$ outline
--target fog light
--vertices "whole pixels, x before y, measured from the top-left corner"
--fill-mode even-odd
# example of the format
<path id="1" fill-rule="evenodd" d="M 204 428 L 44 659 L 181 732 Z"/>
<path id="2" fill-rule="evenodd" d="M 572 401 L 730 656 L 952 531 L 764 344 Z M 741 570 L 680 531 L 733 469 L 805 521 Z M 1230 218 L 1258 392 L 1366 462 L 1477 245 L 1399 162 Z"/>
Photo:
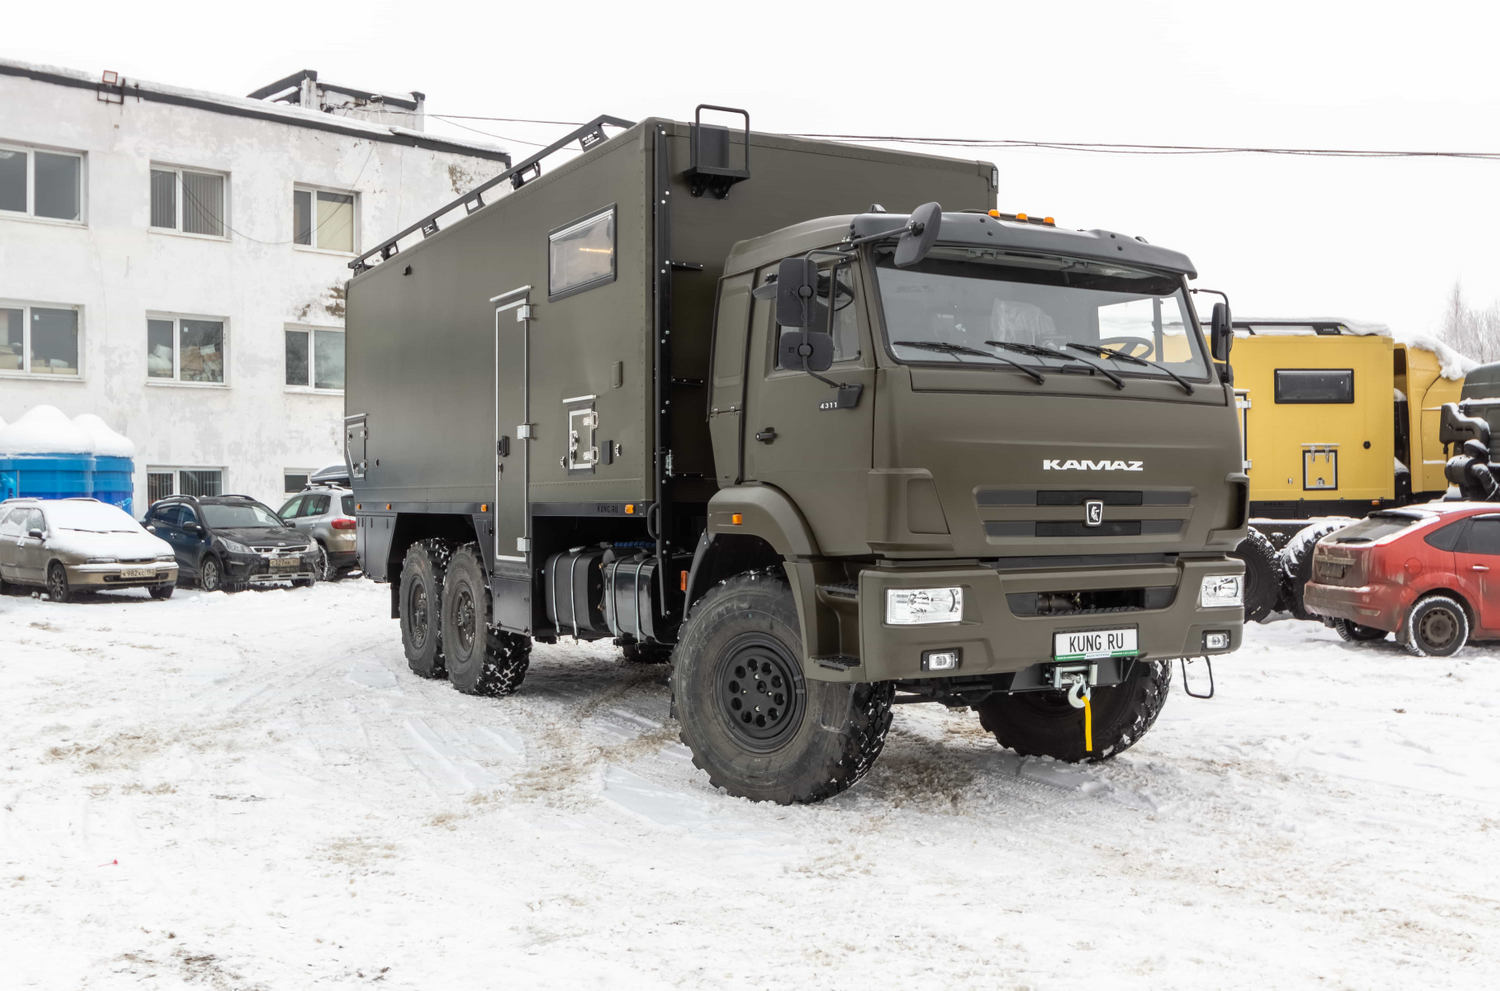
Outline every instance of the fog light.
<path id="1" fill-rule="evenodd" d="M 927 651 L 923 653 L 921 664 L 922 670 L 935 672 L 956 670 L 959 666 L 961 653 L 960 649 L 946 649 L 948 650 Z"/>
<path id="2" fill-rule="evenodd" d="M 963 617 L 963 589 L 959 587 L 915 589 L 888 589 L 886 595 L 886 623 L 893 625 L 913 625 L 960 622 Z"/>
<path id="3" fill-rule="evenodd" d="M 1204 646 L 1206 650 L 1214 651 L 1217 650 L 1227 650 L 1230 646 L 1231 640 L 1229 632 L 1207 632 L 1204 636 Z"/>
<path id="4" fill-rule="evenodd" d="M 1200 595 L 1200 607 L 1205 608 L 1232 607 L 1242 605 L 1242 581 L 1240 575 L 1212 575 L 1203 577 Z"/>

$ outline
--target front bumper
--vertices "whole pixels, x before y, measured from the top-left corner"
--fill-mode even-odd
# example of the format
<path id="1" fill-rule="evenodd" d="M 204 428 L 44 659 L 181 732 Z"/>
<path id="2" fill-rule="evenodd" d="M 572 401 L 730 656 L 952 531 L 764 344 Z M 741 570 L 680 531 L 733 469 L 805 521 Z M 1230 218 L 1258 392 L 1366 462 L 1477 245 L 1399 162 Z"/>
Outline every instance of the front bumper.
<path id="1" fill-rule="evenodd" d="M 1403 587 L 1381 583 L 1355 587 L 1327 585 L 1309 581 L 1304 587 L 1304 603 L 1308 611 L 1316 615 L 1350 620 L 1364 626 L 1390 631 L 1398 630 L 1407 608 L 1408 590 Z"/>
<path id="2" fill-rule="evenodd" d="M 284 582 L 315 579 L 317 575 L 317 563 L 313 554 L 309 552 L 292 555 L 230 554 L 225 561 L 225 576 L 233 582 L 254 585 L 272 584 Z M 279 565 L 274 562 L 292 562 L 291 567 L 284 564 Z"/>
<path id="3" fill-rule="evenodd" d="M 1153 660 L 1227 653 L 1240 647 L 1244 615 L 1242 606 L 1200 608 L 1199 591 L 1205 576 L 1243 574 L 1243 562 L 1227 557 L 1187 560 L 1161 565 L 1010 571 L 977 565 L 933 568 L 870 568 L 861 572 L 858 592 L 860 635 L 859 663 L 844 671 L 808 670 L 814 678 L 848 681 L 877 681 L 933 677 L 921 667 L 924 652 L 957 648 L 962 651 L 960 667 L 947 674 L 965 676 L 1009 673 L 1054 660 L 1054 633 L 1135 628 L 1139 658 Z M 1047 593 L 1138 589 L 1170 590 L 1151 596 L 1151 602 L 1167 602 L 1158 608 L 1115 609 L 1056 615 L 1018 615 L 1007 596 Z M 898 627 L 884 623 L 887 589 L 959 586 L 964 589 L 963 619 L 956 623 Z M 1214 651 L 1205 650 L 1205 635 L 1211 631 L 1229 633 L 1229 647 Z"/>
<path id="4" fill-rule="evenodd" d="M 175 562 L 153 562 L 135 565 L 120 563 L 64 565 L 70 587 L 109 588 L 150 587 L 167 584 L 175 584 L 178 574 L 178 566 Z M 124 577 L 124 571 L 150 571 L 145 577 Z"/>

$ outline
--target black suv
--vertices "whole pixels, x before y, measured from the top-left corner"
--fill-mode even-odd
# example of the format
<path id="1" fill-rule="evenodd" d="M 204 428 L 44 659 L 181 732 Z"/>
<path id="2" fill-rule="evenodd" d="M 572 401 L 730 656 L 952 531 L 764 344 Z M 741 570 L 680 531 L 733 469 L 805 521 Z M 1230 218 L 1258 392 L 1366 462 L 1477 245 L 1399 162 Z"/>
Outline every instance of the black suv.
<path id="1" fill-rule="evenodd" d="M 296 587 L 312 585 L 316 580 L 318 557 L 315 544 L 308 537 L 282 521 L 272 510 L 246 495 L 196 496 L 174 496 L 151 504 L 143 521 L 145 528 L 173 546 L 179 568 L 179 583 L 195 579 L 204 590 L 236 592 L 249 586 L 290 581 Z"/>

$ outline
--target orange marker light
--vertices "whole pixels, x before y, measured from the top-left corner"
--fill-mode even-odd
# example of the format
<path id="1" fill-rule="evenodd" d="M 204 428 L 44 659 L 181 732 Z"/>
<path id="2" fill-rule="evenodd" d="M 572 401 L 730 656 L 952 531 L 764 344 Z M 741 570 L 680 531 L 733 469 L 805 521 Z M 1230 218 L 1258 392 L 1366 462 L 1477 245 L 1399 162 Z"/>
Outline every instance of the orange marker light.
<path id="1" fill-rule="evenodd" d="M 689 572 L 685 570 L 680 572 L 680 590 L 686 592 L 688 585 Z"/>
<path id="2" fill-rule="evenodd" d="M 488 512 L 488 504 L 481 504 L 481 512 Z"/>
<path id="3" fill-rule="evenodd" d="M 362 504 L 356 504 L 356 509 L 358 510 L 362 509 Z"/>
<path id="4" fill-rule="evenodd" d="M 1024 222 L 1028 220 L 1028 215 L 1024 213 L 1016 213 L 1016 221 Z"/>
<path id="5" fill-rule="evenodd" d="M 629 515 L 634 514 L 635 508 L 634 504 L 626 504 L 624 508 L 625 514 Z"/>
<path id="6" fill-rule="evenodd" d="M 987 214 L 992 218 L 999 219 L 1001 215 L 998 209 L 991 209 Z"/>
<path id="7" fill-rule="evenodd" d="M 1047 225 L 1055 225 L 1055 222 L 1054 218 L 1049 216 L 1050 217 L 1044 217 L 1043 223 Z"/>
<path id="8" fill-rule="evenodd" d="M 386 503 L 385 508 L 388 512 L 392 508 L 391 504 L 387 504 Z"/>
<path id="9" fill-rule="evenodd" d="M 743 516 L 739 513 L 732 513 L 730 519 L 731 525 L 738 526 L 742 525 L 743 521 Z"/>

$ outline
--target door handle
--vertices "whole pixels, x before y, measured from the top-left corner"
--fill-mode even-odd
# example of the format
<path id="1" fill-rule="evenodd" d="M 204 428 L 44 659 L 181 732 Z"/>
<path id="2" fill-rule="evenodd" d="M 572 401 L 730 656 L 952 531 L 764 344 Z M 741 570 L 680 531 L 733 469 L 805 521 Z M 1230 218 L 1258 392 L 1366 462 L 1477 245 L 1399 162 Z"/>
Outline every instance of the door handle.
<path id="1" fill-rule="evenodd" d="M 502 457 L 507 457 L 510 452 L 510 438 L 507 434 L 506 436 L 501 436 L 497 442 L 497 456 Z"/>
<path id="2" fill-rule="evenodd" d="M 768 444 L 772 443 L 778 436 L 774 428 L 766 428 L 755 435 L 755 440 Z"/>
<path id="3" fill-rule="evenodd" d="M 1478 572 L 1487 572 L 1490 570 L 1489 567 L 1481 565 L 1472 565 L 1471 570 Z"/>

